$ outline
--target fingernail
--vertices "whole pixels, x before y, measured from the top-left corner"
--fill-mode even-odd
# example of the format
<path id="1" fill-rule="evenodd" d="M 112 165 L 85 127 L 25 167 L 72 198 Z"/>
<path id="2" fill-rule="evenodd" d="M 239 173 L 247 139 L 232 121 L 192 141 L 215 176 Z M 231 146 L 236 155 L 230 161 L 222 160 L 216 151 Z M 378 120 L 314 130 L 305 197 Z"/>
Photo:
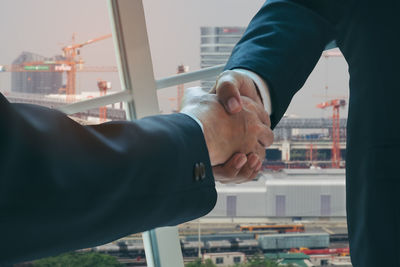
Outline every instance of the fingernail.
<path id="1" fill-rule="evenodd" d="M 233 97 L 229 99 L 227 105 L 228 103 L 228 107 L 231 112 L 234 111 L 240 107 L 240 105 L 236 98 Z"/>
<path id="2" fill-rule="evenodd" d="M 259 161 L 257 157 L 254 157 L 251 159 L 250 166 L 253 170 L 257 165 Z"/>
<path id="3" fill-rule="evenodd" d="M 247 161 L 247 157 L 242 155 L 242 156 L 239 157 L 236 161 L 236 169 L 241 169 Z"/>

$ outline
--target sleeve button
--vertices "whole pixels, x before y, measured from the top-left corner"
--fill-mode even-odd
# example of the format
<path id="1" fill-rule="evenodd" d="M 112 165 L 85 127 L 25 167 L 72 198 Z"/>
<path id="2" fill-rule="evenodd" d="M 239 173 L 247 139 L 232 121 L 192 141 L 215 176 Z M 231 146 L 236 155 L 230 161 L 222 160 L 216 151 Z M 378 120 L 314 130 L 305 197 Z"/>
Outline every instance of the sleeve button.
<path id="1" fill-rule="evenodd" d="M 203 162 L 201 162 L 199 163 L 200 171 L 200 176 L 201 180 L 204 180 L 206 177 L 206 170 L 205 166 Z"/>
<path id="2" fill-rule="evenodd" d="M 194 176 L 193 177 L 195 181 L 199 181 L 201 178 L 201 168 L 199 163 L 196 163 L 194 167 L 194 174 L 193 174 Z"/>

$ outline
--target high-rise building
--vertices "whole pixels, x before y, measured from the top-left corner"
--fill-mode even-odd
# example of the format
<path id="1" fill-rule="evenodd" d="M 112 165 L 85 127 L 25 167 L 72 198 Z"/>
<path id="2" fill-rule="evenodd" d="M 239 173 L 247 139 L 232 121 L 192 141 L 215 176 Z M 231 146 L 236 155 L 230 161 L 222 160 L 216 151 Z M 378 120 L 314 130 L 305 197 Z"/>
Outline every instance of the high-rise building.
<path id="1" fill-rule="evenodd" d="M 13 65 L 21 65 L 25 63 L 24 67 L 26 71 L 12 73 L 11 88 L 12 92 L 27 93 L 46 94 L 57 93 L 62 86 L 62 72 L 53 72 L 55 61 L 63 60 L 63 56 L 56 56 L 51 58 L 47 58 L 30 52 L 22 52 L 20 56 L 12 62 Z M 29 62 L 35 63 L 32 66 L 25 65 Z"/>
<path id="2" fill-rule="evenodd" d="M 201 27 L 201 50 L 200 54 L 201 58 L 201 68 L 204 68 L 226 63 L 235 45 L 240 39 L 244 32 L 246 28 L 244 27 Z M 201 87 L 208 89 L 212 88 L 215 82 L 216 77 L 212 77 L 201 81 Z"/>

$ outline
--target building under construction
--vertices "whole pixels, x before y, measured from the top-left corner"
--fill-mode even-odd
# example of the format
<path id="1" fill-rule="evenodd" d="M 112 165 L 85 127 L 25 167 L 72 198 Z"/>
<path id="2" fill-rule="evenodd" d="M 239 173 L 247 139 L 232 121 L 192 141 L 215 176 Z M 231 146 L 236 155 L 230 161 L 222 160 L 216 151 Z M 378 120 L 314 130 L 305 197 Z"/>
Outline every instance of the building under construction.
<path id="1" fill-rule="evenodd" d="M 63 56 L 59 55 L 49 58 L 29 52 L 22 52 L 20 56 L 12 62 L 13 65 L 22 65 L 27 62 L 40 62 L 49 63 L 49 65 L 40 64 L 32 66 L 24 66 L 26 69 L 26 71 L 16 72 L 12 72 L 11 89 L 13 92 L 24 93 L 47 94 L 58 93 L 63 84 L 62 72 L 56 72 L 51 70 L 52 66 L 51 63 L 55 61 L 63 60 Z"/>

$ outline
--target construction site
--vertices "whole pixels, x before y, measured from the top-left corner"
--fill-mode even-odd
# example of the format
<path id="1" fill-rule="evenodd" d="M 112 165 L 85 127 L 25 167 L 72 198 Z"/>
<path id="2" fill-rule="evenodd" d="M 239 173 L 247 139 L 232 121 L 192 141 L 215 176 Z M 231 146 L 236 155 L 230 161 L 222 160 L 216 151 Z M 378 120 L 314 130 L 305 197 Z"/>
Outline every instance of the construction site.
<path id="1" fill-rule="evenodd" d="M 77 93 L 77 73 L 94 73 L 101 77 L 102 73 L 112 72 L 117 73 L 117 66 L 86 66 L 81 52 L 82 48 L 89 49 L 91 44 L 112 38 L 111 33 L 82 42 L 76 42 L 76 35 L 72 34 L 71 44 L 62 47 L 59 55 L 49 58 L 24 51 L 11 65 L 0 65 L 0 73 L 11 73 L 11 90 L 2 92 L 11 102 L 38 104 L 53 108 L 94 97 L 106 95 L 112 88 L 112 83 L 99 77 L 92 83 L 97 85 L 98 91 L 84 92 Z M 346 98 L 332 98 L 317 105 L 315 109 L 324 109 L 331 113 L 330 118 L 301 118 L 290 116 L 285 116 L 274 130 L 275 140 L 273 145 L 267 149 L 267 154 L 264 168 L 278 170 L 285 168 L 345 168 L 346 128 L 346 118 L 340 118 L 340 110 L 346 107 Z M 221 44 L 204 44 L 207 49 L 201 51 L 202 67 L 208 67 L 211 63 L 215 64 L 225 62 L 235 42 L 240 36 L 236 34 L 240 30 L 230 29 L 219 30 L 223 36 L 231 38 L 231 45 L 227 47 L 226 42 L 220 38 L 218 42 L 224 42 L 224 49 L 221 53 Z M 116 104 L 75 114 L 74 117 L 94 123 L 103 122 L 110 120 L 126 120 L 126 115 L 123 103 Z M 184 92 L 184 85 L 178 85 L 175 96 L 171 96 L 169 100 L 176 102 L 176 107 L 173 112 L 179 111 L 181 102 Z M 341 57 L 340 52 L 325 52 L 322 57 Z M 177 68 L 177 74 L 182 74 L 188 71 L 188 67 L 180 64 Z M 211 50 L 219 52 L 213 54 L 214 60 L 210 61 L 208 54 Z M 202 38 L 207 38 L 207 31 L 203 30 Z M 202 81 L 203 86 L 210 86 L 210 82 Z"/>
<path id="2" fill-rule="evenodd" d="M 255 181 L 241 185 L 227 185 L 217 184 L 218 200 L 214 209 L 198 222 L 190 222 L 179 226 L 180 242 L 185 262 L 193 261 L 198 257 L 209 259 L 218 266 L 226 266 L 246 261 L 246 257 L 261 253 L 267 258 L 285 263 L 296 262 L 302 266 L 338 266 L 350 266 L 347 232 L 345 199 L 346 119 L 341 117 L 341 111 L 346 107 L 347 101 L 346 97 L 328 97 L 313 107 L 316 111 L 325 110 L 329 116 L 321 118 L 309 118 L 285 115 L 274 130 L 274 143 L 267 149 L 262 171 Z M 34 104 L 55 108 L 88 99 L 107 95 L 120 88 L 112 88 L 112 82 L 101 78 L 103 73 L 118 73 L 117 66 L 89 66 L 85 64 L 83 49 L 90 49 L 90 45 L 111 38 L 111 33 L 82 42 L 77 42 L 74 33 L 70 44 L 62 47 L 59 55 L 46 57 L 29 52 L 23 52 L 10 64 L 0 65 L 0 75 L 11 74 L 11 90 L 5 91 L 0 90 L 10 102 Z M 142 266 L 146 264 L 143 241 L 140 236 L 134 235 L 112 243 L 86 250 L 110 254 L 115 256 L 127 266 Z M 127 120 L 126 104 L 121 102 L 73 114 L 71 117 L 83 124 L 101 123 L 113 120 Z M 236 36 L 229 47 L 225 42 L 223 51 L 218 50 L 221 44 L 205 44 L 201 53 L 202 67 L 206 68 L 213 64 L 224 63 L 235 40 Z M 85 92 L 77 90 L 77 77 L 78 73 L 93 73 L 99 77 L 91 81 L 98 90 Z M 168 100 L 174 103 L 173 112 L 180 112 L 180 104 L 184 94 L 185 85 L 178 85 Z M 221 34 L 227 34 L 231 38 L 242 32 L 234 29 L 220 29 Z M 176 75 L 183 75 L 190 69 L 183 64 L 176 67 Z M 333 52 L 325 53 L 321 57 L 341 57 L 341 53 Z M 210 86 L 212 82 L 204 80 L 200 83 L 205 87 Z M 207 30 L 202 30 L 203 38 L 207 39 Z M 210 59 L 208 53 L 214 54 L 214 59 Z"/>
<path id="3" fill-rule="evenodd" d="M 81 54 L 81 49 L 86 46 L 103 40 L 110 39 L 112 35 L 108 34 L 79 43 L 76 42 L 76 35 L 74 32 L 71 39 L 71 44 L 62 47 L 59 55 L 52 57 L 46 57 L 29 52 L 23 52 L 10 64 L 0 65 L 0 73 L 11 73 L 11 90 L 1 92 L 12 102 L 36 104 L 53 108 L 94 97 L 106 95 L 111 88 L 111 82 L 99 78 L 94 81 L 98 88 L 98 92 L 81 92 L 77 95 L 77 73 L 97 73 L 101 78 L 101 73 L 117 73 L 117 66 L 86 66 Z M 110 119 L 115 119 L 124 120 L 125 116 L 122 111 L 122 102 L 118 109 L 111 107 L 107 117 L 107 107 L 102 107 L 99 110 L 76 114 L 73 116 L 87 121 L 88 117 L 98 118 L 98 122 L 104 122 Z"/>

